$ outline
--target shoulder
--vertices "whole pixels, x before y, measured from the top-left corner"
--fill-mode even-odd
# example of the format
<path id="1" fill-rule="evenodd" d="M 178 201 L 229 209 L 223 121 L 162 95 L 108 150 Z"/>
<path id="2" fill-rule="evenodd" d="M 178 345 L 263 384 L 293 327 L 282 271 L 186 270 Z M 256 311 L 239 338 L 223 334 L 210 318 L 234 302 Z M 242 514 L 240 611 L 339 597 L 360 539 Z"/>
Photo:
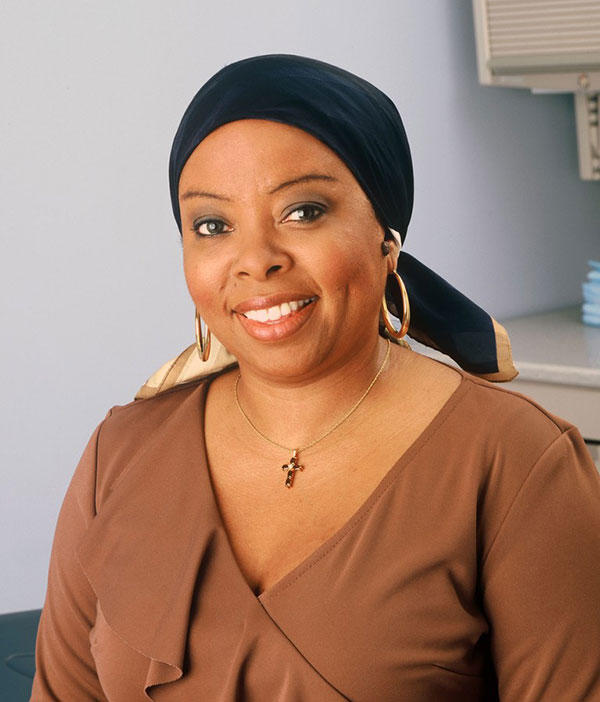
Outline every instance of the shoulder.
<path id="1" fill-rule="evenodd" d="M 112 407 L 99 427 L 96 450 L 96 462 L 97 504 L 101 504 L 128 467 L 157 444 L 166 443 L 175 444 L 174 438 L 176 434 L 185 434 L 202 426 L 202 400 L 209 378 L 199 380 L 176 386 L 146 399 L 137 399 L 124 405 L 116 405 Z"/>
<path id="2" fill-rule="evenodd" d="M 531 442 L 538 435 L 544 442 L 553 440 L 575 426 L 566 419 L 552 412 L 531 397 L 509 386 L 492 382 L 463 371 L 470 388 L 469 403 L 473 410 L 481 416 L 481 420 L 489 423 L 500 436 L 505 435 L 528 437 Z"/>
<path id="3" fill-rule="evenodd" d="M 455 458 L 461 461 L 464 470 L 473 474 L 479 484 L 478 492 L 482 523 L 487 525 L 487 533 L 495 533 L 508 509 L 536 469 L 546 460 L 555 460 L 557 471 L 575 470 L 568 460 L 561 458 L 561 450 L 569 436 L 583 444 L 583 440 L 576 426 L 564 418 L 552 412 L 527 395 L 464 372 L 462 400 L 456 406 L 453 418 L 457 441 L 452 450 Z"/>
<path id="4" fill-rule="evenodd" d="M 481 554 L 488 552 L 506 518 L 519 496 L 523 511 L 532 510 L 543 498 L 544 492 L 565 494 L 564 484 L 585 483 L 597 496 L 599 484 L 597 473 L 578 428 L 566 419 L 550 411 L 531 397 L 501 384 L 491 382 L 459 369 L 462 380 L 451 398 L 442 424 L 443 429 L 437 432 L 432 443 L 432 455 L 443 461 L 443 469 L 453 477 L 453 489 L 459 494 L 465 490 L 473 496 Z"/>
<path id="5" fill-rule="evenodd" d="M 193 396 L 200 396 L 207 382 L 207 378 L 176 386 L 147 398 L 138 398 L 126 404 L 113 406 L 106 417 L 102 431 L 103 441 L 105 445 L 109 438 L 116 441 L 120 438 L 126 438 L 130 440 L 137 436 L 141 438 L 161 426 L 173 415 L 181 411 Z"/>
<path id="6" fill-rule="evenodd" d="M 509 383 L 496 383 L 427 357 L 422 366 L 430 369 L 434 381 L 451 388 L 454 382 L 454 390 L 450 389 L 448 403 L 451 407 L 446 419 L 464 455 L 477 455 L 487 463 L 502 460 L 521 466 L 523 470 L 534 463 L 549 445 L 564 433 L 577 428 L 566 419 L 550 411 L 531 397 L 511 388 Z"/>
<path id="7" fill-rule="evenodd" d="M 425 392 L 438 388 L 448 396 L 459 395 L 461 400 L 456 406 L 455 411 L 471 422 L 473 427 L 487 427 L 488 433 L 495 432 L 501 435 L 510 430 L 520 427 L 537 430 L 549 438 L 554 438 L 574 425 L 567 420 L 553 413 L 529 396 L 515 390 L 511 383 L 492 382 L 462 369 L 415 352 L 416 359 L 413 374 L 420 376 L 419 381 L 420 391 Z"/>

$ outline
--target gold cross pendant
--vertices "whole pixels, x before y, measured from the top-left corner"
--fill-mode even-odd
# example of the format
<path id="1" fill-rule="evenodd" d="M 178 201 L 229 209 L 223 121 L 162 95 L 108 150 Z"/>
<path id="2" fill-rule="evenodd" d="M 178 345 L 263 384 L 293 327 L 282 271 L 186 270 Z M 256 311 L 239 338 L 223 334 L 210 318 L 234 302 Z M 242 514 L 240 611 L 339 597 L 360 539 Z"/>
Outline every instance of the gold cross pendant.
<path id="1" fill-rule="evenodd" d="M 287 471 L 287 474 L 285 484 L 286 488 L 291 488 L 293 484 L 295 472 L 299 470 L 303 470 L 303 466 L 298 464 L 298 460 L 297 455 L 298 449 L 293 449 L 291 457 L 289 463 L 282 466 L 282 470 Z"/>

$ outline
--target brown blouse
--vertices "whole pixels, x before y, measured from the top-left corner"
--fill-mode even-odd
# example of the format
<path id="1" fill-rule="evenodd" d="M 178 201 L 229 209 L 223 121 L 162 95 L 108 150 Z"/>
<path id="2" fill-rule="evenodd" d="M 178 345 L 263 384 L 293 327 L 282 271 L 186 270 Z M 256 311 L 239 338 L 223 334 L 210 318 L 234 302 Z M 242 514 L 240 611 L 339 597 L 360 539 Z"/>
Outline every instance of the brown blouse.
<path id="1" fill-rule="evenodd" d="M 72 479 L 59 516 L 51 558 L 47 595 L 38 632 L 33 700 L 140 702 L 146 700 L 294 702 L 365 701 L 442 702 L 502 699 L 511 702 L 600 700 L 600 477 L 577 428 L 522 395 L 462 371 L 462 381 L 433 420 L 348 521 L 298 566 L 259 596 L 252 591 L 236 563 L 211 485 L 202 430 L 207 381 L 193 382 L 111 410 L 93 434 Z"/>

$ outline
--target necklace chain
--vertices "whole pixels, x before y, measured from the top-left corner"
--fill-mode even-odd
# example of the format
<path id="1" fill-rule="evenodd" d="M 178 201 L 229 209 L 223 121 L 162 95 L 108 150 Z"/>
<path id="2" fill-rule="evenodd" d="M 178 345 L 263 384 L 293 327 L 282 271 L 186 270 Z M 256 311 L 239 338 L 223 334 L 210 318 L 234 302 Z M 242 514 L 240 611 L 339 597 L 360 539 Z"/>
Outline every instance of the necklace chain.
<path id="1" fill-rule="evenodd" d="M 307 450 L 328 436 L 344 422 L 348 419 L 364 400 L 382 373 L 389 356 L 391 344 L 389 339 L 387 339 L 387 347 L 384 359 L 376 374 L 363 394 L 356 403 L 352 406 L 348 412 L 330 428 L 316 439 L 305 446 L 294 449 L 285 446 L 269 438 L 258 429 L 248 416 L 239 403 L 238 387 L 241 375 L 239 373 L 235 383 L 234 392 L 236 405 L 244 418 L 252 429 L 265 440 L 272 444 L 289 452 L 296 453 Z"/>

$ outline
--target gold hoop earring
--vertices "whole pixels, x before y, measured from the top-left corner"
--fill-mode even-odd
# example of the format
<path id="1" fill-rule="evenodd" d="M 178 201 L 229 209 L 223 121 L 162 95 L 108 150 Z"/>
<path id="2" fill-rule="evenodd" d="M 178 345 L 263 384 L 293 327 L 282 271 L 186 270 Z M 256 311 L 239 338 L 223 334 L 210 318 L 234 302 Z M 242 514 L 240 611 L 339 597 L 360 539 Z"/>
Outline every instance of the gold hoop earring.
<path id="1" fill-rule="evenodd" d="M 205 331 L 206 330 L 205 334 L 202 333 L 203 321 L 196 309 L 195 318 L 195 325 L 196 347 L 198 353 L 202 361 L 205 362 L 209 359 L 211 344 L 211 335 L 210 330 L 204 322 Z"/>
<path id="2" fill-rule="evenodd" d="M 402 301 L 402 321 L 400 330 L 395 329 L 390 319 L 390 314 L 387 306 L 385 292 L 382 300 L 382 315 L 384 324 L 387 331 L 394 339 L 398 340 L 405 336 L 409 328 L 410 322 L 410 308 L 408 296 L 405 286 L 400 276 L 395 270 L 388 274 L 394 276 L 395 280 L 399 287 Z"/>

